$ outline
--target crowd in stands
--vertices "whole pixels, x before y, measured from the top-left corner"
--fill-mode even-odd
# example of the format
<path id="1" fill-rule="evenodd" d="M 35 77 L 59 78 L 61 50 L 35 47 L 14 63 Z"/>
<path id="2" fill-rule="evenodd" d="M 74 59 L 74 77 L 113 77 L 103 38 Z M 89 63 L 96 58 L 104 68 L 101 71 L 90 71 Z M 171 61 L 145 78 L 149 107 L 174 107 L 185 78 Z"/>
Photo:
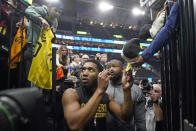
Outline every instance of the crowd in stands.
<path id="1" fill-rule="evenodd" d="M 107 24 L 107 26 L 105 26 L 104 22 L 103 25 L 101 23 L 103 22 L 93 22 L 95 23 L 91 24 L 91 20 L 83 20 L 79 21 L 79 19 L 74 25 L 70 22 L 65 22 L 67 23 L 60 22 L 59 27 L 62 27 L 60 28 L 66 31 L 57 31 L 57 33 L 61 33 L 69 35 L 77 35 L 77 31 L 84 31 L 88 33 L 85 36 L 96 38 L 108 39 L 123 40 L 127 40 L 132 38 L 137 37 L 137 36 L 139 32 L 139 28 L 141 27 L 131 26 L 129 25 Z M 124 37 L 122 38 L 116 38 L 112 35 L 121 35 Z M 64 32 L 67 31 L 69 32 Z"/>
<path id="2" fill-rule="evenodd" d="M 102 48 L 117 49 L 122 49 L 123 45 L 121 44 L 108 44 L 110 43 L 106 44 L 102 43 L 88 42 L 75 41 L 65 40 L 55 40 L 55 42 L 53 43 L 58 44 L 63 44 L 71 46 L 76 46 L 85 47 L 89 47 Z"/>

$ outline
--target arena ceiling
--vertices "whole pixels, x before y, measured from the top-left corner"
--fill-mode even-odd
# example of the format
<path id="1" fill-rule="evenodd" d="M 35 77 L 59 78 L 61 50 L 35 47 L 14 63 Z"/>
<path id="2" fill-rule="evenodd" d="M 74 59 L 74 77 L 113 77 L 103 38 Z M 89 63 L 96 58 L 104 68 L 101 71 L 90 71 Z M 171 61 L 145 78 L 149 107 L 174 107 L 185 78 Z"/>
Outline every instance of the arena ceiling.
<path id="1" fill-rule="evenodd" d="M 139 23 L 144 23 L 148 21 L 149 21 L 149 16 L 147 12 L 146 15 L 142 16 L 134 16 L 131 11 L 132 8 L 135 7 L 140 7 L 139 0 L 62 0 L 62 1 L 64 4 L 64 9 L 63 13 L 59 19 L 60 22 L 77 22 L 78 20 L 85 19 L 95 20 L 107 23 L 113 22 L 119 24 L 137 25 Z M 114 7 L 114 9 L 110 11 L 106 12 L 101 12 L 98 8 L 98 3 L 102 1 L 105 1 L 112 4 Z M 33 0 L 37 3 L 41 5 L 41 4 L 45 4 L 43 3 L 47 0 Z"/>

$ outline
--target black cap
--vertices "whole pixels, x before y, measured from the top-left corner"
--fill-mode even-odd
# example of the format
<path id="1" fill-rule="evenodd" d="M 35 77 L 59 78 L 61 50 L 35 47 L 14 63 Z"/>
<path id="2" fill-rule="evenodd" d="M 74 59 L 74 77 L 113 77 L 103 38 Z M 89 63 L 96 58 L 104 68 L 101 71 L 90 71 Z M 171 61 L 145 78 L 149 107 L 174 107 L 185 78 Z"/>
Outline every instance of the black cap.
<path id="1" fill-rule="evenodd" d="M 132 59 L 138 56 L 139 52 L 141 51 L 140 46 L 140 44 L 141 40 L 137 38 L 132 38 L 131 40 L 127 41 L 123 47 L 121 55 L 123 59 L 124 58 L 126 61 L 125 57 L 129 59 Z"/>
<path id="2" fill-rule="evenodd" d="M 139 38 L 143 40 L 147 40 L 146 39 L 151 37 L 149 30 L 150 30 L 151 26 L 151 24 L 146 24 L 142 26 L 139 32 Z"/>

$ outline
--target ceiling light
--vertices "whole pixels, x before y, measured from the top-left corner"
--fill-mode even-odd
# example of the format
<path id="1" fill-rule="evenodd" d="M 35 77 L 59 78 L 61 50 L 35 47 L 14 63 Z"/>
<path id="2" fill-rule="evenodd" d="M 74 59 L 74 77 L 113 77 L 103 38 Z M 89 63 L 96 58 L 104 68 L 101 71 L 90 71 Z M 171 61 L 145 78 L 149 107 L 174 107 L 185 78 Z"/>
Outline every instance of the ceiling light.
<path id="1" fill-rule="evenodd" d="M 91 26 L 93 23 L 93 21 L 90 21 Z"/>
<path id="2" fill-rule="evenodd" d="M 104 2 L 100 2 L 99 5 L 99 9 L 102 11 L 108 11 L 113 9 L 114 7 L 114 6 L 108 3 Z"/>
<path id="3" fill-rule="evenodd" d="M 132 11 L 133 15 L 137 15 L 136 16 L 140 14 L 139 12 L 141 11 L 137 8 L 134 8 Z"/>
<path id="4" fill-rule="evenodd" d="M 133 15 L 137 16 L 140 15 L 144 15 L 145 13 L 145 11 L 143 11 L 138 8 L 134 8 L 132 11 Z"/>

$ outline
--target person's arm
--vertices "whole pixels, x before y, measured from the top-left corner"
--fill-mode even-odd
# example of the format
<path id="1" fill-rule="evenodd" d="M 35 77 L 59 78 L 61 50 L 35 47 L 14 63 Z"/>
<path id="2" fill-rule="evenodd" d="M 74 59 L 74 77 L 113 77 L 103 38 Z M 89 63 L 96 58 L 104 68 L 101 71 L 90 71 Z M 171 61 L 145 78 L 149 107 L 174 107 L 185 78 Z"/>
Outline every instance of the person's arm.
<path id="1" fill-rule="evenodd" d="M 163 120 L 163 113 L 161 108 L 159 104 L 157 103 L 153 103 L 153 108 L 155 116 L 156 121 L 158 122 Z"/>
<path id="2" fill-rule="evenodd" d="M 59 68 L 60 67 L 62 66 L 63 65 L 59 63 L 59 54 L 56 54 L 56 64 Z"/>
<path id="3" fill-rule="evenodd" d="M 71 131 L 72 130 L 78 130 L 83 129 L 94 116 L 96 112 L 100 101 L 103 95 L 103 93 L 102 93 L 97 90 L 96 90 L 94 94 L 82 109 L 78 101 L 78 96 L 76 92 L 72 89 L 68 89 L 64 92 L 62 100 L 64 112 L 64 116 Z"/>
<path id="4" fill-rule="evenodd" d="M 145 104 L 146 102 L 144 94 L 143 94 L 141 89 L 137 86 L 135 85 L 134 84 L 132 88 L 133 100 L 135 95 L 134 107 L 133 105 L 134 119 L 134 123 L 136 127 L 136 131 L 146 131 L 146 115 Z"/>
<path id="5" fill-rule="evenodd" d="M 110 100 L 109 104 L 109 108 L 112 113 L 113 114 L 123 123 L 127 123 L 131 121 L 133 116 L 133 104 L 131 94 L 131 88 L 133 84 L 133 79 L 132 75 L 128 74 L 128 72 L 124 71 L 123 73 L 122 80 L 122 84 L 124 96 L 124 102 L 122 106 L 122 107 L 118 104 L 116 103 L 112 97 L 112 96 L 109 95 Z"/>
<path id="6" fill-rule="evenodd" d="M 33 20 L 38 21 L 42 23 L 45 29 L 48 29 L 50 26 L 47 21 L 48 20 L 46 20 L 42 17 L 48 14 L 48 10 L 46 6 L 38 7 L 33 6 L 29 6 L 25 11 L 25 14 L 31 19 L 29 20 Z"/>
<path id="7" fill-rule="evenodd" d="M 31 19 L 29 20 L 33 20 L 40 21 L 41 22 L 39 17 L 42 17 L 42 15 L 47 13 L 47 6 L 46 8 L 42 7 L 29 6 L 25 11 L 25 14 Z"/>
<path id="8" fill-rule="evenodd" d="M 142 54 L 130 60 L 130 64 L 133 66 L 139 66 L 143 64 L 144 62 L 149 60 L 150 58 L 151 57 L 166 44 L 168 43 L 166 42 L 170 37 L 171 35 L 174 31 L 176 25 L 179 12 L 179 4 L 177 1 L 172 7 L 170 11 L 170 14 L 167 19 L 166 22 L 165 26 L 162 28 L 153 41 L 148 48 L 144 50 Z"/>
<path id="9" fill-rule="evenodd" d="M 147 60 L 151 57 L 161 48 L 166 44 L 171 35 L 174 31 L 176 25 L 179 12 L 179 4 L 177 1 L 172 7 L 170 11 L 170 13 L 166 21 L 166 23 L 164 27 L 162 28 L 153 41 L 147 49 L 145 50 L 144 51 L 141 56 L 145 59 L 143 60 Z"/>
<path id="10" fill-rule="evenodd" d="M 57 19 L 56 18 L 53 22 L 53 23 L 51 27 L 52 31 L 55 33 L 57 31 L 58 23 Z"/>
<path id="11" fill-rule="evenodd" d="M 28 28 L 29 24 L 29 22 L 27 18 L 25 16 L 24 19 L 24 28 Z M 22 25 L 22 23 L 23 19 L 20 20 L 20 21 L 16 23 L 16 26 L 17 28 Z"/>
<path id="12" fill-rule="evenodd" d="M 78 96 L 74 89 L 68 89 L 64 92 L 62 100 L 63 108 L 64 112 L 64 116 L 71 131 L 72 130 L 82 130 L 90 121 L 94 116 L 97 110 L 99 104 L 103 96 L 108 84 L 110 78 L 107 71 L 103 71 L 103 72 L 99 74 L 98 79 L 98 87 L 93 95 L 89 100 L 84 107 L 81 108 L 78 100 Z"/>

